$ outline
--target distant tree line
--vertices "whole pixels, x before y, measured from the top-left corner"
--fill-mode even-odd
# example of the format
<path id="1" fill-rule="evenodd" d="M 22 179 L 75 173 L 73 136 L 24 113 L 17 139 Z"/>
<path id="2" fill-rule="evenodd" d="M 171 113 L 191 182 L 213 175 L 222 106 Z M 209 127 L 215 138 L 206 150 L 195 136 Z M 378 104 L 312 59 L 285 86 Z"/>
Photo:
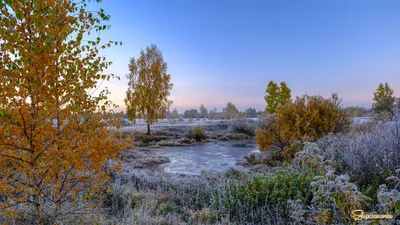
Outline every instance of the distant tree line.
<path id="1" fill-rule="evenodd" d="M 202 103 L 198 109 L 186 109 L 183 113 L 179 113 L 176 108 L 172 110 L 172 112 L 166 111 L 163 118 L 169 118 L 173 119 L 182 118 L 197 118 L 220 119 L 232 119 L 237 117 L 256 118 L 262 114 L 262 111 L 258 111 L 254 108 L 248 108 L 241 112 L 236 107 L 232 102 L 228 102 L 226 106 L 220 112 L 215 108 L 208 110 Z M 127 116 L 122 116 L 125 117 Z"/>

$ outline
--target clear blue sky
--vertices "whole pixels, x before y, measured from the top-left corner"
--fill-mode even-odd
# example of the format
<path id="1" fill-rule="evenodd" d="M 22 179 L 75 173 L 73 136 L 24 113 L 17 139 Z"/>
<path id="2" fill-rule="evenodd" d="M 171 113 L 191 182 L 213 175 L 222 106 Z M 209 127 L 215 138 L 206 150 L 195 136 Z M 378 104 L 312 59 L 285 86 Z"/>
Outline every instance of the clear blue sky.
<path id="1" fill-rule="evenodd" d="M 128 72 L 129 58 L 139 56 L 140 50 L 153 43 L 161 49 L 168 64 L 174 87 L 170 96 L 181 113 L 183 109 L 196 108 L 203 103 L 208 109 L 216 107 L 220 111 L 229 100 L 242 110 L 250 106 L 260 110 L 265 108 L 264 94 L 267 83 L 271 80 L 278 82 L 285 81 L 291 89 L 294 96 L 305 94 L 317 94 L 327 96 L 336 91 L 344 100 L 344 106 L 357 105 L 367 107 L 371 106 L 373 93 L 380 82 L 389 82 L 396 95 L 400 97 L 400 1 L 350 0 L 294 0 L 290 1 L 280 0 L 271 1 L 265 0 L 104 0 L 99 6 L 111 15 L 111 29 L 101 35 L 105 40 L 123 41 L 123 46 L 110 48 L 105 53 L 114 63 L 109 70 L 123 78 L 107 84 L 112 94 L 110 98 L 124 108 L 123 101 L 127 87 L 125 76 Z"/>

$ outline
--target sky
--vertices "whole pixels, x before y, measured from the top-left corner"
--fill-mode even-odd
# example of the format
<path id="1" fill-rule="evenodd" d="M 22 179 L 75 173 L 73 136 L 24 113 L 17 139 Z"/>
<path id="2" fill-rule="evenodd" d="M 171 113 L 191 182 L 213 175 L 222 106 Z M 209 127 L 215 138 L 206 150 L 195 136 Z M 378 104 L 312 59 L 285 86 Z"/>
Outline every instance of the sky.
<path id="1" fill-rule="evenodd" d="M 336 92 L 343 100 L 344 106 L 359 106 L 370 108 L 373 102 L 373 93 L 381 82 L 389 82 L 396 95 L 400 97 L 400 1 L 396 0 L 301 0 L 158 0 L 104 0 L 97 7 L 102 7 L 111 17 L 109 30 L 101 34 L 103 40 L 122 41 L 124 45 L 113 47 L 102 52 L 114 63 L 108 71 L 120 76 L 121 80 L 115 80 L 104 84 L 111 92 L 110 99 L 124 109 L 124 101 L 127 84 L 128 65 L 130 58 L 139 56 L 140 51 L 150 44 L 156 44 L 162 52 L 174 85 L 170 97 L 175 103 L 171 106 L 181 113 L 186 109 L 198 108 L 201 103 L 208 109 L 216 108 L 220 112 L 227 102 L 233 102 L 240 111 L 252 107 L 262 111 L 265 107 L 265 88 L 270 80 L 277 82 L 285 81 L 292 90 L 292 96 L 299 96 L 305 94 L 315 94 L 327 97 Z"/>

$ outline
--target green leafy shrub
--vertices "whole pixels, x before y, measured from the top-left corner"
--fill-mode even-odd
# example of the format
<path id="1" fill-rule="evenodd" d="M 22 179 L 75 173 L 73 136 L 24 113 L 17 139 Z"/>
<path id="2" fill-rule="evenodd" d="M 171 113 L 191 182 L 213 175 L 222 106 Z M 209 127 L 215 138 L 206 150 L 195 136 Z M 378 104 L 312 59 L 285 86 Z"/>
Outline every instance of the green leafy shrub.
<path id="1" fill-rule="evenodd" d="M 290 211 L 289 215 L 293 220 L 294 223 L 307 224 L 349 224 L 353 221 L 350 215 L 353 210 L 362 209 L 367 206 L 371 199 L 361 193 L 355 184 L 349 182 L 349 177 L 346 175 L 341 175 L 339 176 L 335 175 L 333 170 L 329 170 L 324 176 L 316 176 L 310 185 L 312 189 L 312 202 L 306 203 L 301 199 L 288 201 Z"/>

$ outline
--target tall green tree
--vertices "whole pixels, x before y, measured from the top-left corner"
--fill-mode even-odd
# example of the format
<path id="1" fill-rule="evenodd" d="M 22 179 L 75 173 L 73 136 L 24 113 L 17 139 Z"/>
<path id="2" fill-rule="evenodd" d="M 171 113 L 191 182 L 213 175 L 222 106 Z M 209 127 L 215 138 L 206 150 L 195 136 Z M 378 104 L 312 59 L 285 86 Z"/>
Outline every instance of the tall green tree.
<path id="1" fill-rule="evenodd" d="M 270 81 L 267 86 L 265 100 L 267 104 L 265 111 L 271 114 L 275 113 L 277 109 L 287 103 L 291 98 L 291 89 L 287 87 L 286 83 L 281 81 L 280 86 L 276 83 L 272 81 Z"/>
<path id="2" fill-rule="evenodd" d="M 278 106 L 280 91 L 280 89 L 276 82 L 270 81 L 267 86 L 265 100 L 267 104 L 266 108 L 265 112 L 266 111 L 271 114 L 275 113 Z"/>
<path id="3" fill-rule="evenodd" d="M 280 92 L 279 105 L 281 106 L 287 103 L 287 102 L 291 100 L 291 89 L 289 88 L 288 87 L 285 82 L 281 82 L 280 85 Z"/>
<path id="4" fill-rule="evenodd" d="M 372 107 L 374 112 L 377 113 L 388 112 L 393 113 L 393 108 L 395 104 L 396 99 L 394 95 L 394 92 L 390 87 L 387 82 L 385 84 L 381 83 L 374 94 L 374 103 Z"/>
<path id="5" fill-rule="evenodd" d="M 164 117 L 164 114 L 172 103 L 168 98 L 173 85 L 170 80 L 171 76 L 167 72 L 167 64 L 164 60 L 162 53 L 155 44 L 146 47 L 146 51 L 141 50 L 139 59 L 132 58 L 130 61 L 129 68 L 130 73 L 127 76 L 129 81 L 128 85 L 128 89 L 126 93 L 125 103 L 127 107 L 127 112 L 128 118 L 135 122 L 136 117 L 145 119 L 147 126 L 147 134 L 150 134 L 150 125 L 156 122 L 160 119 Z"/>

